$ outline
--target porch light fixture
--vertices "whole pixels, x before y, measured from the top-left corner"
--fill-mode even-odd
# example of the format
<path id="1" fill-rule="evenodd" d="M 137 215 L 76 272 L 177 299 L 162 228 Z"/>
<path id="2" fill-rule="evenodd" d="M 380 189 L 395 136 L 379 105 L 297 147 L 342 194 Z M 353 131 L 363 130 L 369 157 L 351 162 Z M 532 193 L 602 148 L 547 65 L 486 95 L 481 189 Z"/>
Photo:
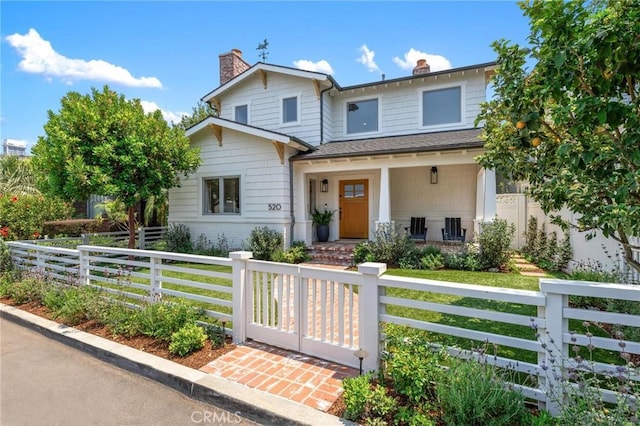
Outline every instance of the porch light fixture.
<path id="1" fill-rule="evenodd" d="M 328 191 L 328 179 L 323 179 L 321 182 L 321 186 L 320 191 L 324 193 L 327 193 Z"/>
<path id="2" fill-rule="evenodd" d="M 430 174 L 430 183 L 433 184 L 437 184 L 438 182 L 438 171 L 437 167 L 433 166 L 431 169 Z"/>

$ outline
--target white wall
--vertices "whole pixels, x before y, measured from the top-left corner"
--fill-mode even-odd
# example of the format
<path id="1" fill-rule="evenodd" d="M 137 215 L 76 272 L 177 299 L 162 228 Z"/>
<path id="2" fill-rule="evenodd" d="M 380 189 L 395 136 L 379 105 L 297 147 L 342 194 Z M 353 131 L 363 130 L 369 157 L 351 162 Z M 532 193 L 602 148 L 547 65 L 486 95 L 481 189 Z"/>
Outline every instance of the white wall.
<path id="1" fill-rule="evenodd" d="M 483 71 L 477 73 L 469 71 L 465 74 L 458 73 L 451 75 L 440 75 L 436 80 L 434 76 L 409 80 L 397 83 L 385 83 L 360 89 L 349 90 L 337 93 L 327 98 L 333 120 L 333 140 L 342 140 L 418 133 L 428 131 L 439 131 L 470 128 L 474 128 L 474 121 L 480 110 L 480 103 L 485 101 L 485 79 Z M 444 126 L 425 130 L 422 126 L 422 117 L 420 111 L 422 99 L 422 92 L 426 89 L 433 89 L 463 85 L 463 123 L 453 126 Z M 345 115 L 346 103 L 358 99 L 374 98 L 381 95 L 378 106 L 381 117 L 379 132 L 363 135 L 353 134 L 347 135 L 345 128 Z"/>
<path id="2" fill-rule="evenodd" d="M 249 125 L 283 133 L 297 137 L 311 144 L 318 144 L 320 140 L 320 102 L 310 79 L 267 72 L 267 89 L 264 88 L 263 82 L 258 73 L 247 78 L 242 83 L 226 92 L 221 100 L 221 118 L 234 120 L 234 109 L 235 105 L 249 104 Z M 300 96 L 299 113 L 300 123 L 294 125 L 282 124 L 281 113 L 282 98 L 294 97 L 292 96 Z"/>
<path id="3" fill-rule="evenodd" d="M 212 133 L 205 129 L 192 137 L 192 146 L 201 148 L 202 164 L 195 173 L 183 180 L 181 188 L 172 188 L 169 193 L 170 207 L 169 222 L 185 224 L 190 227 L 193 239 L 202 233 L 215 242 L 218 236 L 224 233 L 233 248 L 239 248 L 254 227 L 268 226 L 279 230 L 288 235 L 291 221 L 290 215 L 288 157 L 294 153 L 294 149 L 286 148 L 284 165 L 282 164 L 271 141 L 254 137 L 231 130 L 223 129 L 223 144 L 221 148 Z M 203 178 L 240 176 L 241 198 L 240 202 L 241 214 L 203 214 Z M 269 210 L 269 204 L 277 204 L 280 210 Z"/>
<path id="4" fill-rule="evenodd" d="M 459 165 L 438 166 L 438 184 L 430 184 L 430 167 L 390 168 L 391 217 L 397 223 L 403 226 L 409 226 L 411 216 L 426 217 L 428 230 L 427 235 L 427 240 L 442 240 L 441 230 L 444 226 L 446 217 L 460 217 L 462 226 L 467 229 L 467 240 L 471 240 L 473 236 L 473 221 L 475 217 L 476 197 L 476 176 L 479 166 L 471 164 Z"/>

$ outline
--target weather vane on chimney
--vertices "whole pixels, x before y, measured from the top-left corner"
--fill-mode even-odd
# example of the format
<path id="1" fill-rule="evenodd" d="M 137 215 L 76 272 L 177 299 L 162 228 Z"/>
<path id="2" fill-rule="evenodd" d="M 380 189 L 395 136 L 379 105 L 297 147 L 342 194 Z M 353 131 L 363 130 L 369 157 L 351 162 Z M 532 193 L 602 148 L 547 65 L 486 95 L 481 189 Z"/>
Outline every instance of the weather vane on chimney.
<path id="1" fill-rule="evenodd" d="M 267 48 L 269 44 L 268 40 L 265 37 L 264 42 L 260 43 L 256 49 L 260 51 L 258 55 L 259 58 L 261 58 L 262 62 L 266 62 L 267 56 L 268 58 L 268 53 Z"/>

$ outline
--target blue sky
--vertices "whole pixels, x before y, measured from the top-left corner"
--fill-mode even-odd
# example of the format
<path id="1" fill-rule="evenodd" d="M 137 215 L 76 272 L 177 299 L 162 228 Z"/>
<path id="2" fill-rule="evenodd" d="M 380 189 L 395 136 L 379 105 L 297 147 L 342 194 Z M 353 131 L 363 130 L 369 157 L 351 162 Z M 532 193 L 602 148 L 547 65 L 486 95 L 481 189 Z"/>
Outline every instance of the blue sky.
<path id="1" fill-rule="evenodd" d="M 129 98 L 139 98 L 148 110 L 160 108 L 168 121 L 177 121 L 182 114 L 189 113 L 201 97 L 219 85 L 218 55 L 234 48 L 242 50 L 244 59 L 251 64 L 259 61 L 257 45 L 266 38 L 269 42 L 267 62 L 331 73 L 342 86 L 380 80 L 383 72 L 388 79 L 409 75 L 417 59 L 426 56 L 433 70 L 470 65 L 496 60 L 490 42 L 503 38 L 525 45 L 529 23 L 515 2 L 500 1 L 324 2 L 246 2 L 242 1 L 154 2 L 65 2 L 1 1 L 0 6 L 1 94 L 0 137 L 25 141 L 31 147 L 43 134 L 48 110 L 58 111 L 62 97 L 69 91 L 87 93 L 106 84 Z"/>

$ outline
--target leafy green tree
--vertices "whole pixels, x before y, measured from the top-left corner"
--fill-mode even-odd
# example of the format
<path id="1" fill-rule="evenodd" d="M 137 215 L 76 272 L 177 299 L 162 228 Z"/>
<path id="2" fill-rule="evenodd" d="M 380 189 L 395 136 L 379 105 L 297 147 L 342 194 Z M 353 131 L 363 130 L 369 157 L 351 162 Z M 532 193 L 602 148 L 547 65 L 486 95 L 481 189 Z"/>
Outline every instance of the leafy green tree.
<path id="1" fill-rule="evenodd" d="M 640 56 L 640 5 L 639 1 L 595 0 L 587 2 L 573 0 L 569 1 L 531 1 L 520 4 L 530 22 L 529 47 L 523 47 L 501 39 L 492 45 L 498 54 L 498 65 L 493 81 L 496 96 L 484 105 L 476 123 L 483 121 L 486 152 L 479 160 L 483 166 L 495 169 L 513 180 L 528 180 L 532 197 L 539 202 L 546 213 L 556 212 L 565 207 L 578 214 L 577 223 L 571 224 L 583 231 L 600 230 L 604 236 L 613 238 L 622 244 L 628 264 L 640 271 L 640 263 L 633 259 L 633 249 L 638 247 L 630 243 L 630 236 L 640 236 Z M 595 232 L 589 232 L 587 238 L 592 238 Z"/>
<path id="2" fill-rule="evenodd" d="M 197 106 L 193 107 L 191 115 L 183 115 L 180 122 L 176 126 L 186 130 L 188 128 L 198 123 L 206 118 L 210 116 L 217 116 L 218 114 L 215 108 L 212 108 L 208 103 L 198 102 Z"/>
<path id="3" fill-rule="evenodd" d="M 103 90 L 92 89 L 91 94 L 83 95 L 76 92 L 69 92 L 62 98 L 60 110 L 56 113 L 48 110 L 48 121 L 44 127 L 46 136 L 40 137 L 33 149 L 33 165 L 38 174 L 38 183 L 43 192 L 60 196 L 68 200 L 83 200 L 92 194 L 111 196 L 121 201 L 128 209 L 129 233 L 129 247 L 135 247 L 135 206 L 139 202 L 153 196 L 161 196 L 166 189 L 179 185 L 179 173 L 186 175 L 199 167 L 199 151 L 189 147 L 189 141 L 180 127 L 170 127 L 162 117 L 160 110 L 145 115 L 139 99 L 129 100 L 104 86 Z"/>

